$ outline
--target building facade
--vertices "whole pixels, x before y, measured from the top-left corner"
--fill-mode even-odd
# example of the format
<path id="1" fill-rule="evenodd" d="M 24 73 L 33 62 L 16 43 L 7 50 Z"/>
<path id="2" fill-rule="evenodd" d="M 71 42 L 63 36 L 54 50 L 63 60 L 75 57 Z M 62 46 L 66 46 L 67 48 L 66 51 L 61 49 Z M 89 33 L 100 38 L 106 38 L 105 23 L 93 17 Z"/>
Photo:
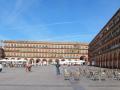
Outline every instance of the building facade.
<path id="1" fill-rule="evenodd" d="M 2 48 L 0 48 L 0 59 L 2 59 L 2 52 L 3 54 Z"/>
<path id="2" fill-rule="evenodd" d="M 0 47 L 0 59 L 6 58 L 5 57 L 4 49 Z"/>
<path id="3" fill-rule="evenodd" d="M 79 60 L 81 56 L 82 57 L 86 57 L 85 58 L 83 58 L 87 60 L 88 56 L 88 44 L 86 43 L 70 42 L 49 42 L 27 41 L 14 41 L 6 40 L 1 43 L 3 43 L 5 52 L 6 58 L 11 59 L 19 59 L 23 58 L 21 59 L 32 60 L 33 62 L 44 61 L 51 62 L 57 60 L 55 59 L 63 60 L 67 59 L 72 60 L 70 59 Z"/>
<path id="4" fill-rule="evenodd" d="M 94 64 L 96 66 L 110 68 L 120 68 L 120 8 L 114 15 L 103 28 L 96 36 L 91 42 L 89 45 L 89 58 L 90 64 Z"/>

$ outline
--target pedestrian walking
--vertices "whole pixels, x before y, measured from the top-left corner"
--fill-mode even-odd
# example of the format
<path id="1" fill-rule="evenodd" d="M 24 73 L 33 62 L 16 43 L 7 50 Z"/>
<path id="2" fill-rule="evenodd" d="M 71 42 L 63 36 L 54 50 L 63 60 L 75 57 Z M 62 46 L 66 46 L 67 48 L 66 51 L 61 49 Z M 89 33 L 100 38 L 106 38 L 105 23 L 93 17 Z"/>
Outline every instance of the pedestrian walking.
<path id="1" fill-rule="evenodd" d="M 27 62 L 25 68 L 27 73 L 29 71 L 30 72 L 32 67 L 32 63 L 29 61 Z"/>
<path id="2" fill-rule="evenodd" d="M 59 60 L 56 60 L 56 66 L 55 64 L 56 68 L 56 71 L 57 75 L 60 75 L 60 65 Z"/>
<path id="3" fill-rule="evenodd" d="M 3 68 L 2 63 L 0 63 L 0 72 L 1 72 Z"/>

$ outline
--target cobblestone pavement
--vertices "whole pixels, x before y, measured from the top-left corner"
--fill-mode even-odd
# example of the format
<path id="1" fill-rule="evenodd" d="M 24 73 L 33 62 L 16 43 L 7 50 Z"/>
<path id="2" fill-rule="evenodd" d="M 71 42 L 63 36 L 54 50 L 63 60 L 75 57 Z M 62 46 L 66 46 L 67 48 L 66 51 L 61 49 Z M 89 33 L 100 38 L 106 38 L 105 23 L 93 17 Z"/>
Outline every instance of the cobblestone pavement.
<path id="1" fill-rule="evenodd" d="M 120 90 L 120 81 L 111 80 L 103 81 L 94 81 L 88 80 L 85 78 L 81 77 L 79 81 L 75 81 L 72 77 L 70 80 L 64 80 L 64 78 L 63 74 L 62 74 L 58 76 L 56 75 L 56 71 L 55 66 L 42 66 L 38 67 L 34 67 L 32 68 L 32 72 L 26 72 L 24 68 L 4 68 L 2 72 L 0 74 L 0 90 Z"/>

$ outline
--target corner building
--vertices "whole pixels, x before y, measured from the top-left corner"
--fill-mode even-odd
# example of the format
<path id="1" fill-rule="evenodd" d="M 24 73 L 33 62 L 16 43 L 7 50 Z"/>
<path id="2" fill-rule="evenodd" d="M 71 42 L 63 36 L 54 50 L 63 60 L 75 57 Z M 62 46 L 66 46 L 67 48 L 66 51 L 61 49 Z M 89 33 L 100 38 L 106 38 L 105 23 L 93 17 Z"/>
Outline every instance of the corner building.
<path id="1" fill-rule="evenodd" d="M 85 60 L 89 59 L 88 58 L 88 44 L 86 43 L 70 42 L 50 42 L 34 41 L 14 41 L 6 40 L 2 42 L 4 45 L 4 49 L 6 57 L 6 58 L 11 59 L 19 59 L 32 60 L 33 63 L 36 63 L 38 61 L 43 61 L 52 62 L 58 59 L 61 60 L 66 60 L 64 59 L 72 60 L 70 59 L 78 60 L 82 57 L 84 57 Z"/>
<path id="2" fill-rule="evenodd" d="M 0 48 L 0 59 L 3 59 L 5 57 L 3 48 L 1 46 Z"/>
<path id="3" fill-rule="evenodd" d="M 94 65 L 99 67 L 114 68 L 119 68 L 120 70 L 120 8 L 114 15 L 103 28 L 96 36 L 91 42 L 89 45 L 89 58 L 90 64 L 94 63 Z"/>

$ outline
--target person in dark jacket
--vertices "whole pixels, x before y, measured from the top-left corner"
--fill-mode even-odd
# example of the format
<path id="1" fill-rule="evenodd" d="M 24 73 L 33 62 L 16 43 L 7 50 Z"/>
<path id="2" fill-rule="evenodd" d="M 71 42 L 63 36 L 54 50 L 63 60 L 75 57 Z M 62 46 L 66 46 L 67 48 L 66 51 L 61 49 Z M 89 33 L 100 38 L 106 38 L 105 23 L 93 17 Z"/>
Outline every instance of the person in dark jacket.
<path id="1" fill-rule="evenodd" d="M 60 75 L 60 67 L 59 60 L 57 60 L 56 63 L 55 67 L 56 65 L 56 69 L 57 75 Z"/>
<path id="2" fill-rule="evenodd" d="M 1 72 L 3 68 L 2 63 L 0 63 L 0 72 Z"/>

